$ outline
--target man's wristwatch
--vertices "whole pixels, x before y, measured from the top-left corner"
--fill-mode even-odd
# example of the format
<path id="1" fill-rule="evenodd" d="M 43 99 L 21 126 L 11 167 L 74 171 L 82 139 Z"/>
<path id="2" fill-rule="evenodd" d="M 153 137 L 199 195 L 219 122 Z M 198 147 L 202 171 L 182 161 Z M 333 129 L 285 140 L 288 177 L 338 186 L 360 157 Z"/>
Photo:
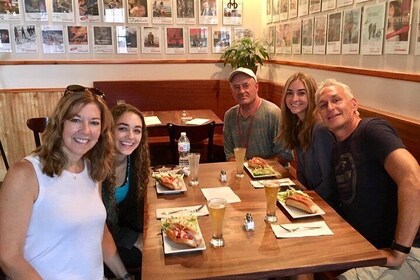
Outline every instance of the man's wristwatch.
<path id="1" fill-rule="evenodd" d="M 401 252 L 405 254 L 409 254 L 411 249 L 411 247 L 407 247 L 399 244 L 394 241 L 396 240 L 394 240 L 391 246 L 391 249 Z"/>

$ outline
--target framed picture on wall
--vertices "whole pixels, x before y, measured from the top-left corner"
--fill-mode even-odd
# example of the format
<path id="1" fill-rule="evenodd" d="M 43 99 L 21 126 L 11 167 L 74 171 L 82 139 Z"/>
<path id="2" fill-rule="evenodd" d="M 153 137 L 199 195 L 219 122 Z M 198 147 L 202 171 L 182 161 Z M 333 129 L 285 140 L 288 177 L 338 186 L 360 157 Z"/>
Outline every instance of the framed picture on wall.
<path id="1" fill-rule="evenodd" d="M 273 0 L 266 0 L 266 21 L 267 23 L 271 23 L 272 21 L 272 8 Z"/>
<path id="2" fill-rule="evenodd" d="M 208 53 L 209 51 L 209 34 L 208 27 L 191 27 L 188 29 L 189 47 L 189 53 L 195 54 L 202 53 Z"/>
<path id="3" fill-rule="evenodd" d="M 362 29 L 361 36 L 361 54 L 368 55 L 382 55 L 384 32 L 385 3 L 381 3 L 374 5 L 364 7 L 363 14 L 362 18 L 363 18 L 361 29 Z"/>
<path id="4" fill-rule="evenodd" d="M 353 4 L 353 0 L 337 0 L 337 7 L 339 7 L 348 6 Z"/>
<path id="5" fill-rule="evenodd" d="M 154 0 L 152 6 L 152 23 L 155 24 L 171 24 L 173 23 L 172 14 L 172 1 L 170 0 L 159 0 L 161 1 Z"/>
<path id="6" fill-rule="evenodd" d="M 4 23 L 0 23 L 0 53 L 3 53 L 12 52 L 10 31 L 10 27 L 9 24 Z"/>
<path id="7" fill-rule="evenodd" d="M 304 16 L 309 14 L 309 0 L 301 0 L 299 1 L 298 2 L 298 15 L 299 17 Z"/>
<path id="8" fill-rule="evenodd" d="M 137 54 L 139 53 L 138 48 L 138 31 L 136 26 L 116 26 L 116 35 L 117 49 L 117 53 L 126 54 Z"/>
<path id="9" fill-rule="evenodd" d="M 98 1 L 99 0 L 77 0 L 78 6 L 77 12 L 79 21 L 82 22 L 100 22 L 99 8 Z"/>
<path id="10" fill-rule="evenodd" d="M 163 51 L 161 51 L 162 41 L 162 32 L 161 27 L 141 27 L 141 39 L 142 53 L 155 54 L 159 54 Z"/>
<path id="11" fill-rule="evenodd" d="M 46 5 L 46 1 L 44 0 L 23 0 L 24 4 L 25 16 L 25 20 L 28 21 L 48 21 L 48 15 Z"/>
<path id="12" fill-rule="evenodd" d="M 289 19 L 296 18 L 298 14 L 297 8 L 298 8 L 297 4 L 297 0 L 289 0 L 289 4 L 288 6 L 289 8 L 288 13 L 288 17 Z"/>
<path id="13" fill-rule="evenodd" d="M 165 36 L 166 40 L 165 51 L 168 54 L 180 54 L 185 53 L 185 31 L 183 27 L 166 27 L 165 30 Z"/>
<path id="14" fill-rule="evenodd" d="M 65 53 L 64 41 L 63 30 L 63 26 L 61 25 L 42 25 L 41 28 L 41 34 L 43 50 L 44 53 L 52 54 L 53 53 Z"/>
<path id="15" fill-rule="evenodd" d="M 312 54 L 313 52 L 313 22 L 314 22 L 313 18 L 302 19 L 302 54 Z"/>
<path id="16" fill-rule="evenodd" d="M 292 54 L 301 54 L 301 21 L 299 20 L 295 21 L 294 20 L 291 24 L 292 30 Z"/>
<path id="17" fill-rule="evenodd" d="M 280 0 L 273 0 L 272 3 L 272 22 L 279 22 L 280 20 Z"/>
<path id="18" fill-rule="evenodd" d="M 327 15 L 323 15 L 314 18 L 314 41 L 313 54 L 325 54 L 326 40 Z"/>
<path id="19" fill-rule="evenodd" d="M 280 20 L 287 20 L 288 18 L 288 11 L 289 1 L 287 0 L 280 0 Z"/>
<path id="20" fill-rule="evenodd" d="M 409 50 L 411 30 L 411 26 L 413 5 L 413 0 L 393 0 L 389 2 L 388 1 L 387 14 L 384 49 L 384 54 L 408 54 Z"/>
<path id="21" fill-rule="evenodd" d="M 328 15 L 327 40 L 327 46 L 326 53 L 329 54 L 340 54 L 341 52 L 341 41 L 342 19 L 342 12 L 338 12 L 329 14 Z"/>
<path id="22" fill-rule="evenodd" d="M 15 52 L 18 53 L 37 53 L 38 51 L 38 47 L 37 30 L 35 25 L 14 25 L 13 30 L 14 35 L 13 37 L 15 40 Z"/>
<path id="23" fill-rule="evenodd" d="M 114 53 L 114 48 L 113 33 L 112 31 L 113 27 L 109 26 L 93 26 L 93 52 L 96 53 Z"/>
<path id="24" fill-rule="evenodd" d="M 278 24 L 276 27 L 276 54 L 283 54 L 284 40 L 284 35 L 283 31 L 284 25 L 282 24 Z"/>
<path id="25" fill-rule="evenodd" d="M 290 23 L 285 23 L 283 26 L 283 37 L 284 41 L 283 50 L 283 54 L 292 54 L 292 27 Z"/>
<path id="26" fill-rule="evenodd" d="M 196 7 L 196 3 L 195 0 L 176 0 L 175 3 L 175 22 L 178 24 L 196 24 L 197 22 L 195 11 Z"/>
<path id="27" fill-rule="evenodd" d="M 198 0 L 199 4 L 199 24 L 218 24 L 218 1 L 214 0 Z"/>
<path id="28" fill-rule="evenodd" d="M 52 21 L 55 22 L 74 22 L 74 10 L 73 1 L 71 0 L 52 0 Z"/>
<path id="29" fill-rule="evenodd" d="M 238 40 L 244 37 L 254 38 L 254 34 L 252 30 L 249 28 L 239 27 L 235 27 L 233 32 L 234 32 L 233 36 L 234 34 L 233 40 Z"/>
<path id="30" fill-rule="evenodd" d="M 321 11 L 321 0 L 309 0 L 309 10 L 310 14 L 312 14 L 317 13 Z"/>
<path id="31" fill-rule="evenodd" d="M 223 0 L 223 24 L 226 25 L 242 25 L 243 15 L 243 4 L 242 0 L 237 0 L 232 3 L 228 0 Z"/>
<path id="32" fill-rule="evenodd" d="M 345 10 L 343 13 L 343 27 L 342 48 L 342 54 L 359 54 L 360 44 L 360 36 L 361 14 L 361 7 L 349 10 Z"/>
<path id="33" fill-rule="evenodd" d="M 20 5 L 18 0 L 4 0 L 3 5 L 0 5 L 0 17 L 4 20 L 19 20 L 20 18 L 21 13 L 20 12 L 21 10 Z"/>
<path id="34" fill-rule="evenodd" d="M 322 11 L 326 11 L 333 10 L 336 8 L 336 0 L 322 0 L 321 7 Z"/>
<path id="35" fill-rule="evenodd" d="M 232 39 L 231 28 L 227 27 L 223 27 L 221 28 L 212 28 L 212 52 L 215 53 L 223 53 L 224 50 L 231 45 L 232 41 Z"/>
<path id="36" fill-rule="evenodd" d="M 148 9 L 148 4 L 147 0 L 127 0 L 126 8 L 128 17 L 128 23 L 149 23 L 150 19 Z"/>
<path id="37" fill-rule="evenodd" d="M 125 22 L 125 16 L 123 4 L 122 0 L 104 0 L 102 1 L 103 5 L 103 21 L 106 22 L 110 22 L 121 23 Z"/>
<path id="38" fill-rule="evenodd" d="M 67 26 L 67 52 L 70 53 L 88 53 L 90 52 L 89 43 L 89 38 L 88 27 L 86 26 Z"/>

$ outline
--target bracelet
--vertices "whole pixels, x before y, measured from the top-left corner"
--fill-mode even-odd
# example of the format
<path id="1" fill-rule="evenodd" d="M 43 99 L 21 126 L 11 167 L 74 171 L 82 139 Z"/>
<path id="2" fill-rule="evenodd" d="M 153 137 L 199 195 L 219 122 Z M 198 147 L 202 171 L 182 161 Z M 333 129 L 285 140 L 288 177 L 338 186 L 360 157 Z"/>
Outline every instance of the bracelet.
<path id="1" fill-rule="evenodd" d="M 391 249 L 401 252 L 405 254 L 409 254 L 411 249 L 411 247 L 407 247 L 399 244 L 394 240 L 391 246 Z"/>
<path id="2" fill-rule="evenodd" d="M 131 278 L 129 273 L 128 272 L 120 279 L 125 280 L 130 280 Z"/>

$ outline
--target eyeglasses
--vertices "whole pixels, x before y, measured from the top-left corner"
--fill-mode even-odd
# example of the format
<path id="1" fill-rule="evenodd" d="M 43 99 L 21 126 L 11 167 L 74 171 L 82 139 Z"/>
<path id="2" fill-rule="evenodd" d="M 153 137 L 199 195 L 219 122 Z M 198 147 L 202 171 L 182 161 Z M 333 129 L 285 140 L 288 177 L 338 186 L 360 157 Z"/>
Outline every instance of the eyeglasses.
<path id="1" fill-rule="evenodd" d="M 100 90 L 96 88 L 89 88 L 79 85 L 69 85 L 65 90 L 64 95 L 65 95 L 73 93 L 81 93 L 87 91 L 91 92 L 91 93 L 100 97 L 103 99 L 105 99 L 105 93 Z"/>

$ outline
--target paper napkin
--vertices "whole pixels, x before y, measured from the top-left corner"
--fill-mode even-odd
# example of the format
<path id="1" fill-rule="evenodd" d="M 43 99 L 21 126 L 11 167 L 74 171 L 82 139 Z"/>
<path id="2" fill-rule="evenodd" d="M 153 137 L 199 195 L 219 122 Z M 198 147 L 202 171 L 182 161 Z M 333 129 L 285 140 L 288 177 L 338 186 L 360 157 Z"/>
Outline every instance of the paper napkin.
<path id="1" fill-rule="evenodd" d="M 276 224 L 272 224 L 271 227 L 274 233 L 277 238 L 290 238 L 312 236 L 333 235 L 333 233 L 324 221 L 318 221 L 320 222 L 302 223 L 284 224 L 280 225 Z M 296 231 L 291 232 L 281 227 L 282 226 L 290 230 L 298 228 Z"/>
<path id="2" fill-rule="evenodd" d="M 203 193 L 207 200 L 214 198 L 222 198 L 226 199 L 228 203 L 232 203 L 239 202 L 241 201 L 239 197 L 234 193 L 230 187 L 218 187 L 216 188 L 203 188 L 201 189 Z"/>
<path id="3" fill-rule="evenodd" d="M 202 205 L 193 205 L 195 206 L 180 207 L 164 208 L 156 209 L 156 213 L 157 219 L 159 219 L 172 216 L 183 215 L 190 215 L 193 211 L 201 206 Z M 198 216 L 205 216 L 209 214 L 207 206 L 205 205 L 204 207 L 197 212 L 192 213 Z M 163 213 L 165 212 L 169 213 L 177 210 L 181 210 L 178 212 L 169 214 Z"/>
<path id="4" fill-rule="evenodd" d="M 280 183 L 280 186 L 287 186 L 294 185 L 296 184 L 292 182 L 290 178 L 284 178 L 280 179 L 264 180 L 253 181 L 250 181 L 252 186 L 255 188 L 263 188 L 264 186 L 264 182 L 269 181 L 275 181 Z"/>
<path id="5" fill-rule="evenodd" d="M 206 123 L 210 121 L 210 119 L 194 118 L 194 119 L 187 121 L 186 124 L 199 125 Z"/>
<path id="6" fill-rule="evenodd" d="M 156 116 L 146 116 L 145 118 L 144 116 L 146 126 L 161 124 L 161 123 L 160 119 Z"/>

